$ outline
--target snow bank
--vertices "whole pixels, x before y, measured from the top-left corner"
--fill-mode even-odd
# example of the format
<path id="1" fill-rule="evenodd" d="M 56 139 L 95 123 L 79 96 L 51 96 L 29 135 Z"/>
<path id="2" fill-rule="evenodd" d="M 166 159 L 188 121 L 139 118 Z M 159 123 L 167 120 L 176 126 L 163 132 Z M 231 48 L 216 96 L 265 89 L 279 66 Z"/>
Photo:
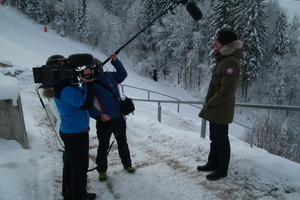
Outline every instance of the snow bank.
<path id="1" fill-rule="evenodd" d="M 13 105 L 16 106 L 17 104 L 17 100 L 20 94 L 20 89 L 18 80 L 12 77 L 4 76 L 4 75 L 0 73 L 0 100 L 7 100 L 9 99 L 13 101 Z"/>

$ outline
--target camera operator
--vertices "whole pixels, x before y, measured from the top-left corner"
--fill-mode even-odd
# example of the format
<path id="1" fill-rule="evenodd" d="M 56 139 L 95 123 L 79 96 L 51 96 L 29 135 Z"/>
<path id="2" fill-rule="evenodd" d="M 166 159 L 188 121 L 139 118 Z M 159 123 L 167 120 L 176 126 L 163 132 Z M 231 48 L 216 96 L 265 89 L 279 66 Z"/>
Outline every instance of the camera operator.
<path id="1" fill-rule="evenodd" d="M 118 146 L 118 150 L 120 158 L 124 168 L 127 172 L 132 173 L 136 171 L 132 166 L 130 152 L 128 146 L 126 134 L 126 122 L 121 110 L 120 97 L 118 86 L 120 83 L 124 81 L 127 76 L 127 73 L 122 63 L 117 57 L 118 56 L 114 54 L 110 56 L 112 65 L 116 68 L 116 72 L 105 72 L 103 76 L 95 80 L 93 84 L 94 86 L 94 93 L 95 97 L 94 106 L 92 110 L 90 110 L 90 116 L 96 120 L 97 135 L 99 142 L 96 161 L 97 165 L 97 170 L 99 173 L 99 181 L 103 181 L 107 180 L 106 173 L 108 168 L 107 161 L 107 152 L 109 148 L 109 143 L 112 133 L 114 133 Z"/>
<path id="2" fill-rule="evenodd" d="M 83 75 L 79 74 L 79 77 L 83 82 L 82 86 L 71 83 L 67 80 L 63 80 L 55 84 L 53 88 L 54 100 L 59 111 L 61 120 L 60 127 L 60 136 L 64 143 L 65 149 L 63 153 L 63 161 L 62 194 L 65 200 L 93 200 L 97 197 L 95 193 L 87 193 L 86 189 L 87 183 L 87 173 L 89 162 L 89 115 L 88 111 L 91 107 L 93 105 L 92 80 L 81 77 L 85 75 L 93 74 L 93 70 L 87 68 L 83 70 Z M 47 65 L 52 65 L 57 64 L 58 60 L 65 57 L 58 55 L 54 55 L 47 59 Z"/>

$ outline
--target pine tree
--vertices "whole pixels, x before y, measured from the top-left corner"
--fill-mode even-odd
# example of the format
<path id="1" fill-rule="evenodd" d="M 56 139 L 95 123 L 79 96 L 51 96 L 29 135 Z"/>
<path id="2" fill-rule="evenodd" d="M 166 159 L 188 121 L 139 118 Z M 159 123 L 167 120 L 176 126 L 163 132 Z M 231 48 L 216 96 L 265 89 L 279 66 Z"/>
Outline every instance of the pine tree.
<path id="1" fill-rule="evenodd" d="M 101 34 L 103 29 L 102 23 L 99 19 L 103 14 L 105 12 L 103 8 L 99 3 L 100 2 L 91 2 L 87 5 L 85 18 L 85 22 L 83 25 L 83 31 L 81 35 L 82 38 L 84 42 L 92 46 L 94 50 L 100 43 Z"/>
<path id="2" fill-rule="evenodd" d="M 289 43 L 287 31 L 288 29 L 288 25 L 286 13 L 282 12 L 276 23 L 275 29 L 274 29 L 273 33 L 275 37 L 274 36 L 273 45 L 273 51 L 275 55 L 284 56 L 282 55 L 288 52 Z"/>
<path id="3" fill-rule="evenodd" d="M 57 14 L 53 23 L 53 26 L 56 30 L 61 36 L 68 36 L 73 37 L 77 34 L 76 29 L 75 22 L 76 17 L 75 16 L 78 9 L 78 0 L 75 1 L 71 0 L 64 0 L 60 2 L 58 1 L 56 5 L 55 10 Z"/>
<path id="4" fill-rule="evenodd" d="M 286 15 L 282 11 L 275 25 L 275 28 L 273 32 L 274 37 L 273 42 L 273 56 L 272 60 L 276 61 L 270 66 L 274 69 L 273 72 L 275 73 L 269 73 L 273 76 L 270 76 L 271 84 L 271 89 L 270 96 L 275 98 L 275 102 L 278 106 L 283 104 L 283 97 L 286 96 L 286 86 L 285 79 L 284 79 L 286 75 L 285 70 L 286 72 L 283 62 L 283 55 L 287 53 L 288 52 L 288 48 L 289 42 L 287 36 L 287 32 L 288 24 Z"/>
<path id="5" fill-rule="evenodd" d="M 271 58 L 272 60 L 273 54 L 273 44 L 274 36 L 273 32 L 274 30 L 279 17 L 280 17 L 280 13 L 284 11 L 283 10 L 278 1 L 279 0 L 269 0 L 266 4 L 265 11 L 266 17 L 265 22 L 267 25 L 266 34 L 267 32 L 268 38 L 267 36 L 264 42 L 264 48 L 266 52 L 264 58 L 264 62 L 266 63 L 270 61 Z"/>
<path id="6" fill-rule="evenodd" d="M 300 50 L 299 48 L 300 40 L 299 42 L 300 34 L 300 17 L 298 16 L 294 16 L 292 21 L 289 27 L 287 33 L 288 31 L 288 37 L 290 41 L 289 50 L 290 54 L 294 56 L 298 55 Z"/>
<path id="7" fill-rule="evenodd" d="M 263 0 L 244 0 L 239 2 L 239 6 L 233 8 L 231 12 L 232 20 L 234 23 L 234 29 L 239 37 L 243 42 L 244 57 L 241 63 L 241 77 L 242 97 L 245 101 L 248 100 L 248 90 L 251 85 L 258 78 L 260 70 L 262 66 L 263 57 L 265 52 L 263 48 L 263 42 L 266 36 L 266 28 L 264 22 L 265 17 Z"/>
<path id="8" fill-rule="evenodd" d="M 82 1 L 79 5 L 79 6 L 76 11 L 75 20 L 75 27 L 78 34 L 78 36 L 76 37 L 78 37 L 81 42 L 83 38 L 83 32 L 84 32 L 83 28 L 85 23 L 86 23 L 86 9 L 87 5 L 86 0 L 80 0 Z"/>
<path id="9" fill-rule="evenodd" d="M 139 58 L 137 59 L 142 60 L 143 64 L 139 66 L 146 69 L 146 70 L 139 69 L 139 71 L 141 71 L 151 78 L 156 81 L 158 80 L 158 75 L 161 71 L 161 67 L 158 60 L 156 58 L 155 61 L 151 55 L 155 55 L 158 54 L 159 48 L 156 44 L 157 44 L 157 41 L 162 40 L 162 35 L 156 30 L 160 30 L 160 25 L 162 25 L 161 20 L 160 22 L 161 19 L 156 20 L 151 26 L 146 29 L 142 35 L 141 33 L 141 53 Z M 144 7 L 143 11 L 142 24 L 143 27 L 147 26 L 151 22 L 160 14 L 161 8 L 164 2 L 161 2 L 157 0 L 147 0 L 142 2 L 142 3 Z"/>
<path id="10" fill-rule="evenodd" d="M 58 0 L 43 0 L 41 1 L 40 2 L 41 10 L 42 12 L 40 22 L 45 25 L 51 24 L 54 20 L 56 15 L 55 10 L 55 5 L 57 1 Z"/>
<path id="11" fill-rule="evenodd" d="M 146 23 L 149 21 L 154 19 L 154 18 L 157 14 L 158 13 L 157 8 L 157 0 L 146 0 L 143 2 L 145 6 L 144 13 L 144 17 L 143 17 Z"/>
<path id="12" fill-rule="evenodd" d="M 224 28 L 232 28 L 233 25 L 230 18 L 231 16 L 231 8 L 233 5 L 233 4 L 232 0 L 216 0 L 212 2 L 212 6 L 214 13 L 213 19 L 211 25 L 215 32 L 219 32 L 217 31 Z"/>
<path id="13" fill-rule="evenodd" d="M 206 35 L 207 39 L 207 45 L 211 47 L 211 45 L 215 38 L 214 38 L 218 31 L 222 29 L 233 29 L 234 24 L 231 15 L 232 9 L 235 5 L 235 4 L 234 0 L 215 0 L 213 1 L 209 1 L 211 6 L 211 13 L 208 12 L 207 15 L 208 19 L 210 19 L 208 23 L 207 28 L 208 31 Z M 211 64 L 213 63 L 213 59 L 210 63 Z"/>
<path id="14" fill-rule="evenodd" d="M 26 1 L 22 0 L 16 0 L 11 2 L 13 6 L 15 6 L 19 9 L 17 10 L 22 10 L 20 11 L 24 12 L 26 7 L 27 6 Z"/>
<path id="15" fill-rule="evenodd" d="M 36 0 L 26 0 L 26 4 L 25 13 L 31 18 L 35 20 L 39 19 L 38 18 L 39 2 Z"/>

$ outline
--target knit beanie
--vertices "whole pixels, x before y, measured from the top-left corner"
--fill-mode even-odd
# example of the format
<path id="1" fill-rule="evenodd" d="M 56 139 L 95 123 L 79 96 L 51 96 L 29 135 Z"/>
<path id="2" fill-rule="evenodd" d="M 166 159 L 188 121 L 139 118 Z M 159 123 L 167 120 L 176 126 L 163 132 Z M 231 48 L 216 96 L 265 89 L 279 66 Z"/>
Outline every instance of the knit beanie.
<path id="1" fill-rule="evenodd" d="M 225 45 L 230 43 L 238 39 L 236 34 L 231 30 L 220 30 L 217 34 L 217 42 L 218 40 L 221 44 Z"/>

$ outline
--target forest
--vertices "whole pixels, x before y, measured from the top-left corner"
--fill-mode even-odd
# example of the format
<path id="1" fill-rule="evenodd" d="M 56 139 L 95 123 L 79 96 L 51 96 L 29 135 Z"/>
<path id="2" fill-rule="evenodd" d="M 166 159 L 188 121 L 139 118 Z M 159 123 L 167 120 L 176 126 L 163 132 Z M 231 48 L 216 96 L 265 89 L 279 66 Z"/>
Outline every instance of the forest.
<path id="1" fill-rule="evenodd" d="M 300 48 L 300 18 L 296 16 L 289 16 L 286 10 L 280 7 L 278 0 L 194 0 L 203 13 L 203 18 L 198 21 L 193 20 L 183 5 L 179 5 L 173 10 L 162 17 L 147 29 L 121 52 L 132 60 L 134 71 L 138 74 L 168 86 L 184 88 L 195 98 L 201 99 L 205 97 L 214 64 L 212 48 L 212 42 L 217 31 L 224 28 L 229 28 L 235 31 L 243 42 L 244 57 L 241 63 L 241 72 L 239 86 L 236 96 L 238 102 L 299 106 L 299 86 L 300 72 L 299 68 L 300 58 L 299 54 Z M 63 37 L 68 37 L 89 45 L 100 52 L 109 55 L 116 50 L 170 5 L 177 2 L 173 0 L 43 0 L 9 0 L 8 3 L 41 24 L 50 26 Z M 246 109 L 239 108 L 237 118 L 252 127 L 251 133 L 245 137 L 246 142 L 250 137 L 256 146 L 264 148 L 272 153 L 300 162 L 300 129 L 299 125 L 300 117 L 299 113 L 291 111 L 250 111 Z"/>

